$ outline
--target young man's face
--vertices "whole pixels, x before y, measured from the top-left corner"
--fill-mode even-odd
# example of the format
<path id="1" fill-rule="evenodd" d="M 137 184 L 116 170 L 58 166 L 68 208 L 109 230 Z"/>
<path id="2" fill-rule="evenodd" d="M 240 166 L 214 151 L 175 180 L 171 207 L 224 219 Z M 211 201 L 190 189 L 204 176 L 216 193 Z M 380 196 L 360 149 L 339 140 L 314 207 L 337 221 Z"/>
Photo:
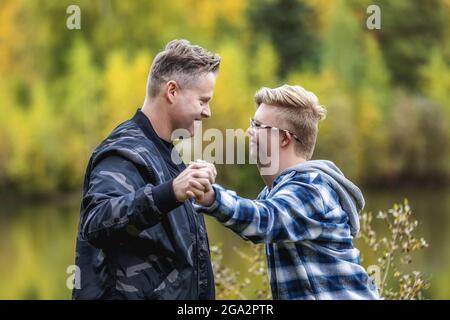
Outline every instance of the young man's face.
<path id="1" fill-rule="evenodd" d="M 280 132 L 278 130 L 274 130 L 267 128 L 250 128 L 247 130 L 250 137 L 250 153 L 253 158 L 257 160 L 258 166 L 277 165 L 273 161 L 278 161 L 280 153 L 279 142 L 279 136 Z M 276 107 L 262 103 L 257 109 L 253 118 L 257 125 L 264 125 L 274 127 L 280 127 L 279 120 L 275 109 Z"/>
<path id="2" fill-rule="evenodd" d="M 182 88 L 178 92 L 178 96 L 172 114 L 172 119 L 176 129 L 184 129 L 188 130 L 191 137 L 194 133 L 195 122 L 202 120 L 204 118 L 209 118 L 211 114 L 209 103 L 213 96 L 213 93 L 216 81 L 216 75 L 211 72 L 209 73 L 200 75 L 198 79 L 193 82 L 189 88 Z"/>

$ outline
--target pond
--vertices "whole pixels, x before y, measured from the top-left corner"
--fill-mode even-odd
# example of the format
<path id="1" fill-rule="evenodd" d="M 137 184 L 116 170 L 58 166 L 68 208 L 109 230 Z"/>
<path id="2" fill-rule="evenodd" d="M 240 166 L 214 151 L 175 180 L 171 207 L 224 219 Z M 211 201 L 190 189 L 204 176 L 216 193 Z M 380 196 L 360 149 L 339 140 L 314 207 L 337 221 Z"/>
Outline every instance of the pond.
<path id="1" fill-rule="evenodd" d="M 79 194 L 62 196 L 57 200 L 37 201 L 24 201 L 20 199 L 3 197 L 1 201 L 0 216 L 0 299 L 70 299 L 71 293 L 66 284 L 68 276 L 67 268 L 74 263 L 75 240 L 79 211 Z M 408 198 L 415 218 L 420 222 L 417 233 L 428 241 L 429 247 L 414 254 L 412 264 L 409 268 L 420 271 L 431 278 L 431 287 L 426 292 L 426 297 L 432 299 L 450 299 L 450 232 L 450 188 L 431 189 L 423 188 L 397 188 L 399 189 L 364 190 L 367 204 L 365 210 L 375 212 L 388 209 L 395 203 L 401 203 L 404 198 Z M 223 250 L 223 265 L 240 272 L 241 278 L 246 276 L 250 263 L 239 256 L 234 248 L 250 253 L 250 245 L 212 219 L 207 217 L 208 232 L 211 245 L 219 245 Z M 249 286 L 248 297 L 252 298 L 251 291 L 253 286 Z M 366 254 L 362 248 L 362 255 Z"/>

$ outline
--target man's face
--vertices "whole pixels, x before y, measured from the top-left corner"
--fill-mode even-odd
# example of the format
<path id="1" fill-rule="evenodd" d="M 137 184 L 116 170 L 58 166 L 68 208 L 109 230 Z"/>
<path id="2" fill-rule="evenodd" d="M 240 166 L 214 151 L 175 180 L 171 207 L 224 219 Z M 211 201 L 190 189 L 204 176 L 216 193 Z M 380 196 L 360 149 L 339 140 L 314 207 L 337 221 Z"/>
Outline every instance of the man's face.
<path id="1" fill-rule="evenodd" d="M 250 153 L 254 160 L 256 156 L 258 165 L 268 165 L 268 161 L 273 158 L 279 159 L 279 131 L 266 128 L 250 128 L 247 131 L 250 137 Z M 256 123 L 273 127 L 280 127 L 279 123 L 279 119 L 277 119 L 276 107 L 262 103 L 257 109 L 253 118 Z"/>
<path id="2" fill-rule="evenodd" d="M 200 75 L 198 79 L 193 81 L 189 88 L 183 88 L 178 91 L 178 95 L 172 114 L 172 118 L 176 129 L 187 129 L 192 137 L 194 133 L 195 123 L 202 120 L 204 118 L 209 118 L 211 114 L 209 103 L 213 96 L 213 93 L 216 81 L 216 75 L 211 72 L 209 73 Z"/>

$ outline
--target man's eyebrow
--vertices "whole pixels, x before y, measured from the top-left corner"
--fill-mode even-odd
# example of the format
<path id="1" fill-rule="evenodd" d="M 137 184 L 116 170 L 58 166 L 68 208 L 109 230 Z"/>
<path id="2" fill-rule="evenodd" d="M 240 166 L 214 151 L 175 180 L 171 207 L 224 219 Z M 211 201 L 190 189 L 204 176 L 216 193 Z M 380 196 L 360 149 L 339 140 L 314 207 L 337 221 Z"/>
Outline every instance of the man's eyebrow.
<path id="1" fill-rule="evenodd" d="M 211 100 L 211 96 L 201 96 L 200 99 L 204 101 L 208 101 Z"/>

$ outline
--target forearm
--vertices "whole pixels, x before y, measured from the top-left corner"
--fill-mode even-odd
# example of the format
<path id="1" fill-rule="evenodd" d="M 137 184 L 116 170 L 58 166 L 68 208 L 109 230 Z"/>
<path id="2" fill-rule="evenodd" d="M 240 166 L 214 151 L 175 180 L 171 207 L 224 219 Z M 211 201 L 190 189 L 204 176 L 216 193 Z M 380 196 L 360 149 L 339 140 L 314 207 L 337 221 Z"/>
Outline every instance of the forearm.
<path id="1" fill-rule="evenodd" d="M 148 185 L 125 195 L 113 197 L 104 197 L 104 195 L 88 196 L 85 200 L 89 203 L 82 212 L 84 219 L 82 220 L 81 231 L 84 237 L 90 242 L 96 246 L 109 241 L 119 240 L 126 235 L 127 226 L 132 226 L 139 230 L 142 230 L 158 223 L 163 218 L 163 213 L 155 206 L 152 191 L 152 187 Z"/>
<path id="2" fill-rule="evenodd" d="M 127 231 L 133 230 L 134 232 L 142 230 L 159 223 L 166 214 L 181 204 L 175 197 L 171 180 L 156 186 L 146 184 L 132 163 L 116 157 L 106 159 L 96 167 L 90 175 L 89 186 L 83 197 L 81 212 L 80 232 L 85 239 L 98 246 L 104 243 L 120 240 L 127 235 Z"/>
<path id="3" fill-rule="evenodd" d="M 259 201 L 247 199 L 237 196 L 235 192 L 227 190 L 218 185 L 214 185 L 214 202 L 208 207 L 202 206 L 198 206 L 199 210 L 214 217 L 223 224 L 245 239 L 254 242 L 260 242 L 269 241 L 273 236 L 274 215 L 272 210 Z"/>
<path id="4" fill-rule="evenodd" d="M 307 239 L 315 239 L 321 234 L 323 226 L 320 221 L 314 220 L 314 215 L 315 209 L 308 205 L 308 201 L 301 201 L 297 194 L 288 188 L 278 192 L 269 199 L 259 200 L 253 200 L 247 199 L 237 196 L 235 192 L 229 191 L 215 184 L 214 189 L 215 199 L 212 205 L 208 207 L 200 206 L 198 210 L 214 217 L 223 224 L 245 239 L 257 243 L 265 242 L 296 241 Z"/>

